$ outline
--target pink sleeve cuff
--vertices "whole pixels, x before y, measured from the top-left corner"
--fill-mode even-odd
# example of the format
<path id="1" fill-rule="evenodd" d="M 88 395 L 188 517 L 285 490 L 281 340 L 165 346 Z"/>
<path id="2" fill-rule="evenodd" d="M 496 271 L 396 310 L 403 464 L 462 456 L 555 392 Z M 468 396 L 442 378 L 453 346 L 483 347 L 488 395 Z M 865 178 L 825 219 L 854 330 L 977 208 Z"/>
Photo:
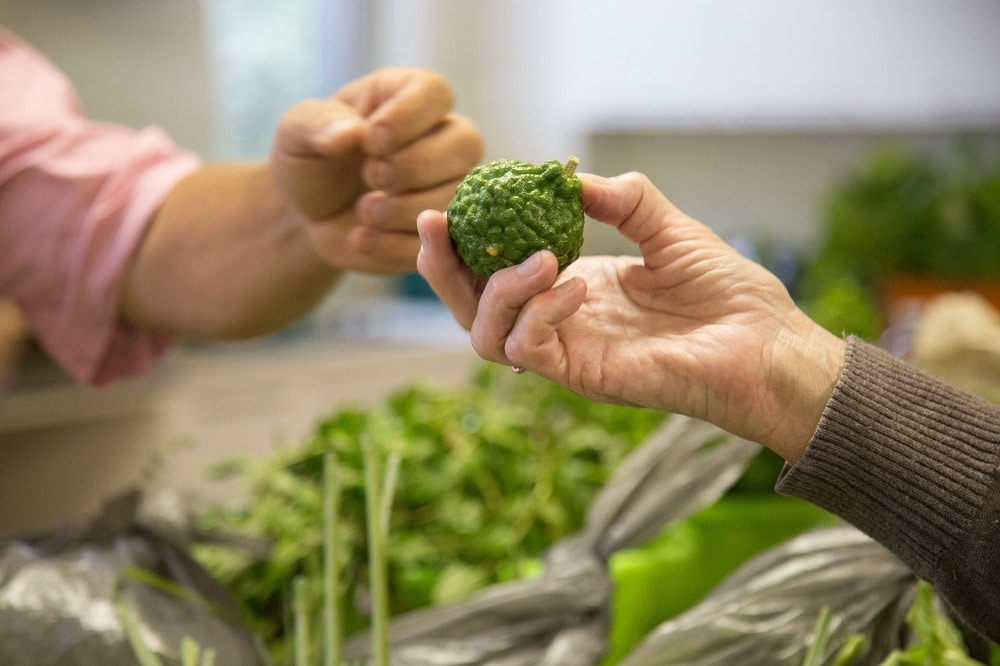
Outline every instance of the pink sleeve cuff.
<path id="1" fill-rule="evenodd" d="M 178 148 L 165 133 L 155 127 L 137 131 L 121 126 L 92 122 L 81 116 L 72 86 L 48 61 L 8 33 L 0 31 L 0 147 L 0 293 L 13 299 L 24 312 L 38 341 L 54 359 L 76 379 L 89 384 L 102 384 L 144 371 L 157 362 L 171 340 L 139 331 L 119 321 L 119 307 L 126 270 L 158 208 L 176 183 L 200 167 L 199 158 Z"/>
<path id="2" fill-rule="evenodd" d="M 78 380 L 93 385 L 101 385 L 146 371 L 155 365 L 173 341 L 171 337 L 142 331 L 122 321 L 118 315 L 126 270 L 158 208 L 176 183 L 196 169 L 200 162 L 193 156 L 170 153 L 166 137 L 153 130 L 146 130 L 140 143 L 149 142 L 160 147 L 137 159 L 134 173 L 127 179 L 130 183 L 119 214 L 106 221 L 108 242 L 104 249 L 96 248 L 92 258 L 81 252 L 76 297 L 69 300 L 61 318 L 84 331 L 79 344 L 56 333 L 51 346 L 66 369 Z"/>

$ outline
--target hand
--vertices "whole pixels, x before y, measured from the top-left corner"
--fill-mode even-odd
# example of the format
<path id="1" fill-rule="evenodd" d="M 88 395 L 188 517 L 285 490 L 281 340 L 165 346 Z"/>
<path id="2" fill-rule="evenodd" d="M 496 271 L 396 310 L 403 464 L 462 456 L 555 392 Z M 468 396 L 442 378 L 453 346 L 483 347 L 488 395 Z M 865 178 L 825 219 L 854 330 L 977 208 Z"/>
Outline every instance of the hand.
<path id="1" fill-rule="evenodd" d="M 290 206 L 301 215 L 310 243 L 318 255 L 335 268 L 380 273 L 395 273 L 413 270 L 419 245 L 413 220 L 423 208 L 445 208 L 460 181 L 480 159 L 484 148 L 478 131 L 468 119 L 451 113 L 453 93 L 446 81 L 434 72 L 415 69 L 385 68 L 351 82 L 328 99 L 303 101 L 289 109 L 282 117 L 272 152 L 272 171 Z"/>
<path id="2" fill-rule="evenodd" d="M 524 367 L 596 401 L 660 408 L 709 421 L 731 432 L 767 445 L 789 460 L 797 459 L 809 440 L 843 364 L 844 343 L 811 321 L 798 309 L 777 277 L 737 253 L 710 230 L 675 208 L 644 176 L 632 173 L 608 179 L 582 173 L 584 209 L 590 217 L 612 225 L 639 247 L 642 257 L 583 257 L 557 275 L 557 259 L 549 252 L 538 253 L 520 265 L 497 272 L 488 282 L 470 272 L 451 247 L 444 214 L 425 210 L 417 221 L 422 244 L 417 268 L 470 334 L 474 348 L 485 359 Z"/>

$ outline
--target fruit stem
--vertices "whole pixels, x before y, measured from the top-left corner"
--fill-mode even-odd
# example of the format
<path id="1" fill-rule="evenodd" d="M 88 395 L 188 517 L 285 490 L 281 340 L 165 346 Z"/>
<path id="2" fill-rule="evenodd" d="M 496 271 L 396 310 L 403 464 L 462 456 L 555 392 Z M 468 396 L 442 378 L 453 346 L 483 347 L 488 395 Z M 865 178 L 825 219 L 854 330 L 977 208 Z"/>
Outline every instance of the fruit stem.
<path id="1" fill-rule="evenodd" d="M 567 178 L 574 176 L 577 167 L 579 163 L 579 159 L 577 157 L 570 155 L 564 167 L 564 173 Z"/>

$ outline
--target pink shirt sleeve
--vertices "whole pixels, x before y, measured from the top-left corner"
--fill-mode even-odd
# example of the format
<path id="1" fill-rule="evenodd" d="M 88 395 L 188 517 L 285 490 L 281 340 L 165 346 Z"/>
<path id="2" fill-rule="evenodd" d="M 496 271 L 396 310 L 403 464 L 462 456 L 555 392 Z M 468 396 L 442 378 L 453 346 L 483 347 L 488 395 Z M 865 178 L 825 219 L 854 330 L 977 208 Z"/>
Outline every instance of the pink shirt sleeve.
<path id="1" fill-rule="evenodd" d="M 0 171 L 0 292 L 21 306 L 41 346 L 78 381 L 97 385 L 140 372 L 154 365 L 170 342 L 167 338 L 144 333 L 120 321 L 118 314 L 124 272 L 158 206 L 176 183 L 199 166 L 198 158 L 180 149 L 157 127 L 136 131 L 119 126 L 92 122 L 82 116 L 73 86 L 51 63 L 11 34 L 0 30 Z"/>

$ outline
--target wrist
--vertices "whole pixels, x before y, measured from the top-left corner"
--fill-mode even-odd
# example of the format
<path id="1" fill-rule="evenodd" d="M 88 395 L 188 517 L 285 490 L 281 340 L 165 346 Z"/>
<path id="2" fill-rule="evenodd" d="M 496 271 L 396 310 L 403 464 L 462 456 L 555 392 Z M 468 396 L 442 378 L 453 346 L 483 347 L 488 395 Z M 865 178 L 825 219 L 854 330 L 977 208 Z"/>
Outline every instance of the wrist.
<path id="1" fill-rule="evenodd" d="M 771 407 L 771 421 L 764 429 L 766 434 L 760 441 L 790 462 L 795 462 L 802 456 L 811 439 L 843 369 L 847 343 L 809 319 L 802 312 L 796 312 L 797 322 L 780 332 L 776 337 L 766 376 L 767 386 L 764 393 L 769 396 Z"/>
<path id="2" fill-rule="evenodd" d="M 248 189 L 255 193 L 259 198 L 255 205 L 272 222 L 273 244 L 289 259 L 289 265 L 296 265 L 298 270 L 312 279 L 321 279 L 324 275 L 333 280 L 341 272 L 323 258 L 316 248 L 311 235 L 310 229 L 314 222 L 298 205 L 281 186 L 276 177 L 272 168 L 266 164 L 260 164 L 252 168 L 248 175 Z"/>
<path id="3" fill-rule="evenodd" d="M 310 309 L 329 289 L 338 274 L 313 251 L 301 217 L 285 200 L 265 165 L 253 163 L 207 165 L 178 184 L 163 202 L 131 264 L 123 290 L 121 310 L 124 319 L 143 328 L 199 338 L 243 338 L 271 332 L 295 320 Z"/>

